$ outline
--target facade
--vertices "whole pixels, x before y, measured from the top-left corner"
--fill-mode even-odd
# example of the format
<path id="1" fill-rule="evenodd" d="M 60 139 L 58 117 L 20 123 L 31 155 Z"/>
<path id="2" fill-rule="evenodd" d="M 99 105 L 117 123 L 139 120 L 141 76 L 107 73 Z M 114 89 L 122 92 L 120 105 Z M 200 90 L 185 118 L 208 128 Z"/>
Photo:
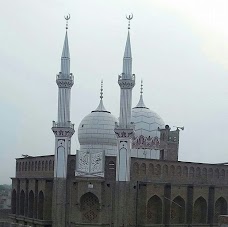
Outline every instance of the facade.
<path id="1" fill-rule="evenodd" d="M 80 147 L 76 154 L 71 154 L 71 138 L 76 130 L 70 120 L 70 97 L 71 89 L 74 83 L 74 78 L 70 71 L 70 55 L 68 43 L 68 35 L 66 31 L 61 61 L 61 71 L 57 76 L 56 81 L 59 90 L 58 97 L 58 121 L 53 123 L 52 130 L 55 136 L 55 153 L 51 155 L 20 158 L 16 159 L 16 175 L 12 180 L 12 211 L 10 216 L 12 221 L 19 224 L 38 227 L 91 226 L 158 226 L 218 226 L 218 215 L 227 214 L 228 188 L 228 166 L 220 164 L 208 164 L 184 162 L 178 161 L 179 134 L 181 128 L 171 131 L 170 127 L 166 125 L 159 115 L 147 107 L 143 100 L 143 88 L 141 83 L 141 92 L 138 104 L 132 108 L 132 91 L 135 85 L 135 76 L 132 72 L 132 58 L 130 38 L 130 21 L 132 17 L 128 16 L 129 24 L 126 44 L 124 53 L 122 74 L 118 76 L 118 83 L 120 87 L 120 111 L 119 120 L 106 110 L 103 103 L 103 83 L 102 81 L 99 106 L 83 119 L 78 127 L 78 136 Z"/>

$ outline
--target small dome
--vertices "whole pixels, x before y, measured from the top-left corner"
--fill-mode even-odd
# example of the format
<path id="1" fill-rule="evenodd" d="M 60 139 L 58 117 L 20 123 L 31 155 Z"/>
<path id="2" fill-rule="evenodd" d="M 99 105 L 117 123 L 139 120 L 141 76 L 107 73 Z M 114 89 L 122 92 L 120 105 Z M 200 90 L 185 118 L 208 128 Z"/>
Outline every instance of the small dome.
<path id="1" fill-rule="evenodd" d="M 135 136 L 138 137 L 142 135 L 142 136 L 147 137 L 156 137 L 160 138 L 160 132 L 158 131 L 158 127 L 160 128 L 164 128 L 165 126 L 165 124 L 161 117 L 158 114 L 146 107 L 144 103 L 142 94 L 141 94 L 139 102 L 136 107 L 135 106 L 132 110 L 132 120 L 130 121 L 134 122 L 135 126 Z"/>
<path id="2" fill-rule="evenodd" d="M 115 126 L 115 122 L 117 122 L 117 120 L 110 112 L 105 109 L 103 103 L 102 98 L 98 107 L 98 108 L 85 117 L 84 118 L 81 122 L 78 129 L 78 138 L 80 145 L 108 145 L 117 146 L 117 138 L 114 131 Z"/>

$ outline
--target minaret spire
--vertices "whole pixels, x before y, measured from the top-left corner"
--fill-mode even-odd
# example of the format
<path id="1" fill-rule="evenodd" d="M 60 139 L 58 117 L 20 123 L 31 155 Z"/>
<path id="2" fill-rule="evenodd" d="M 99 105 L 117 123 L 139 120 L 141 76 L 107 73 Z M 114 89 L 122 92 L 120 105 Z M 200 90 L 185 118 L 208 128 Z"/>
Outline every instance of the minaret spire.
<path id="1" fill-rule="evenodd" d="M 74 83 L 74 78 L 70 70 L 70 55 L 68 41 L 68 36 L 67 32 L 68 28 L 68 20 L 70 19 L 70 15 L 65 17 L 66 21 L 66 30 L 65 37 L 61 59 L 61 71 L 56 77 L 56 82 L 58 86 L 58 118 L 57 122 L 53 121 L 53 125 L 52 130 L 55 135 L 55 151 L 54 172 L 53 205 L 52 203 L 53 226 L 58 227 L 66 227 L 66 190 L 67 170 L 68 156 L 71 152 L 71 138 L 75 131 L 74 128 L 74 124 L 71 123 L 70 118 L 70 103 L 71 89 Z"/>
<path id="2" fill-rule="evenodd" d="M 128 21 L 128 32 L 126 44 L 124 53 L 123 64 L 123 74 L 122 74 L 124 79 L 130 79 L 132 76 L 132 57 L 131 50 L 130 33 L 130 21 L 133 17 L 133 15 L 130 15 L 127 17 Z"/>
<path id="3" fill-rule="evenodd" d="M 106 110 L 103 103 L 103 80 L 101 80 L 100 96 L 100 102 L 97 108 L 95 108 L 97 109 L 91 112 L 110 112 Z"/>
<path id="4" fill-rule="evenodd" d="M 143 80 L 141 80 L 140 94 L 140 98 L 138 104 L 137 103 L 136 107 L 133 108 L 144 108 L 148 109 L 144 103 L 143 96 Z"/>
<path id="5" fill-rule="evenodd" d="M 66 23 L 66 30 L 64 43 L 63 48 L 61 59 L 61 70 L 62 76 L 67 78 L 70 74 L 70 56 L 68 40 L 68 32 L 67 34 L 68 26 L 68 22 L 70 18 L 70 13 L 69 15 L 65 17 Z"/>

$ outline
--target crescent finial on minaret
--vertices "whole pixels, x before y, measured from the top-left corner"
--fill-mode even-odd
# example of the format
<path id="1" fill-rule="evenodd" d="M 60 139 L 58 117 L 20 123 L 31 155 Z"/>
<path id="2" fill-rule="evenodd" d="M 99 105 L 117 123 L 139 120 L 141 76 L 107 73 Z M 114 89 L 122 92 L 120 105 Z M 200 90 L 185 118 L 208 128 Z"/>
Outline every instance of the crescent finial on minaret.
<path id="1" fill-rule="evenodd" d="M 68 16 L 64 16 L 64 17 L 66 21 L 66 31 L 68 28 L 68 21 L 70 18 L 70 14 L 66 15 Z"/>
<path id="2" fill-rule="evenodd" d="M 143 80 L 141 78 L 141 84 L 140 93 L 142 96 L 143 92 Z"/>
<path id="3" fill-rule="evenodd" d="M 103 98 L 103 80 L 102 78 L 101 83 L 100 96 L 101 101 Z"/>
<path id="4" fill-rule="evenodd" d="M 133 18 L 133 14 L 132 13 L 128 15 L 126 15 L 126 19 L 128 20 L 128 29 L 130 29 L 130 20 L 134 19 Z"/>

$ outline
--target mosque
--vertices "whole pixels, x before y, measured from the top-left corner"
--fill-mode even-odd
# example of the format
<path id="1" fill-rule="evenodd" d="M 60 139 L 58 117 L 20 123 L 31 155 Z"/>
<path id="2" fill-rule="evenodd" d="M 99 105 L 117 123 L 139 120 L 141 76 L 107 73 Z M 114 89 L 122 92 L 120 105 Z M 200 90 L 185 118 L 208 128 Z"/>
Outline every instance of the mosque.
<path id="1" fill-rule="evenodd" d="M 129 23 L 126 44 L 124 52 L 122 73 L 117 78 L 120 89 L 120 113 L 118 119 L 105 108 L 103 101 L 103 83 L 102 83 L 99 103 L 97 108 L 83 118 L 77 129 L 80 148 L 75 155 L 71 152 L 71 139 L 76 129 L 70 118 L 70 102 L 71 90 L 74 84 L 74 77 L 70 70 L 70 53 L 68 43 L 68 29 L 66 31 L 61 60 L 61 70 L 56 78 L 58 89 L 58 120 L 53 122 L 52 130 L 55 137 L 55 153 L 50 155 L 32 157 L 28 156 L 16 159 L 16 175 L 12 180 L 12 210 L 10 216 L 12 222 L 27 226 L 46 227 L 84 227 L 109 226 L 118 227 L 149 226 L 154 227 L 177 226 L 183 227 L 196 226 L 217 226 L 219 214 L 227 214 L 228 190 L 228 166 L 221 164 L 211 164 L 195 163 L 178 161 L 179 135 L 181 128 L 172 131 L 162 118 L 145 104 L 143 98 L 143 84 L 141 84 L 141 93 L 138 104 L 132 108 L 132 91 L 135 85 L 135 76 L 132 72 L 132 57 L 130 37 L 130 21 L 133 16 L 128 16 Z M 66 17 L 67 22 L 70 17 Z"/>

